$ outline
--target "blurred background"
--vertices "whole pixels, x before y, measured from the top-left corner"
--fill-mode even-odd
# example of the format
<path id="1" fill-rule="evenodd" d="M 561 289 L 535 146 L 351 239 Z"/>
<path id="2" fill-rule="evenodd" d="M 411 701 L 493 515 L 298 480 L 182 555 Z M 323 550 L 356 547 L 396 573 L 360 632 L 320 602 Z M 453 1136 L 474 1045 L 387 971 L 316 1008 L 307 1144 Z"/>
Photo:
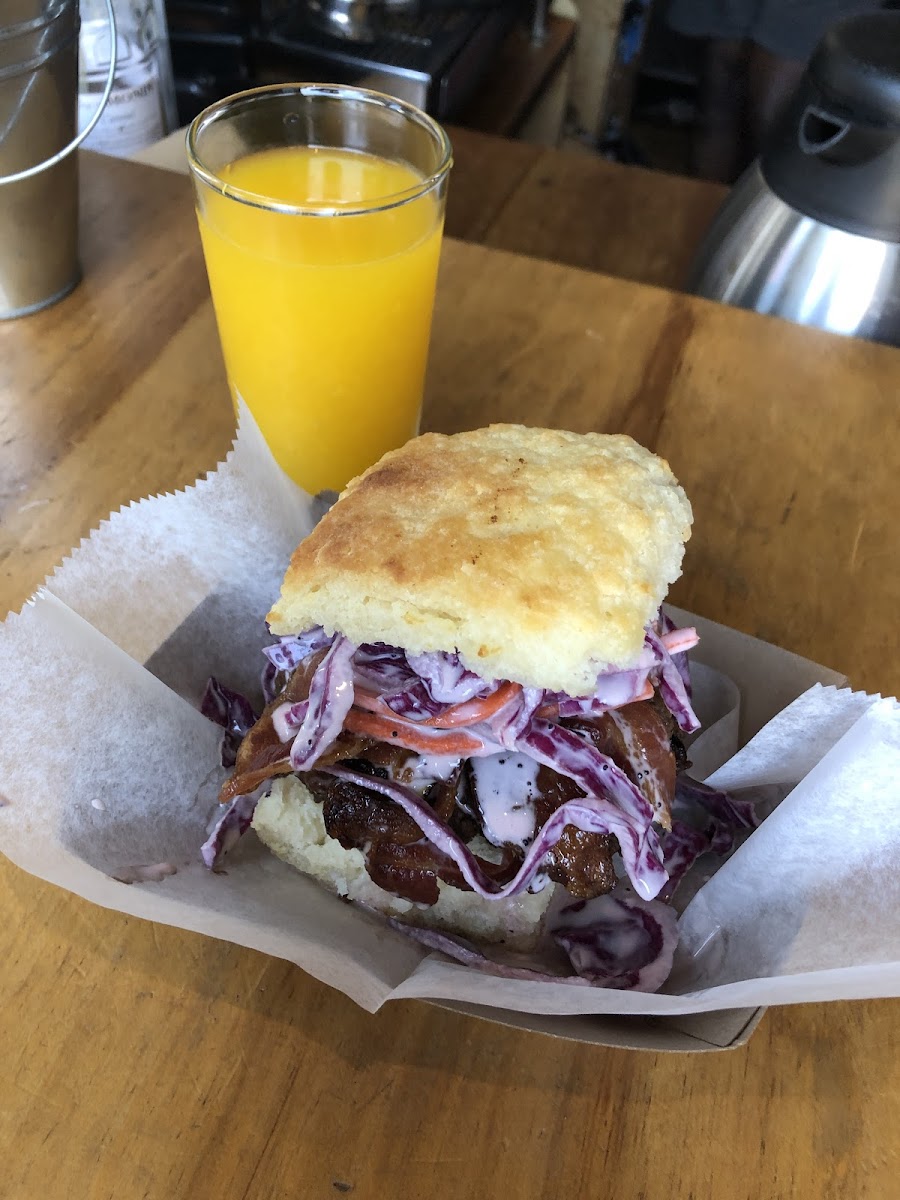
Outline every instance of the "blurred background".
<path id="1" fill-rule="evenodd" d="M 667 0 L 545 0 L 157 0 L 168 32 L 178 124 L 184 124 L 206 105 L 226 94 L 262 83 L 302 79 L 366 84 L 412 100 L 438 118 L 485 132 L 553 145 L 562 145 L 676 171 L 689 169 L 686 147 L 696 108 L 698 57 L 696 40 L 678 36 L 666 26 Z"/>
<path id="2" fill-rule="evenodd" d="M 361 84 L 406 99 L 442 121 L 477 131 L 730 184 L 755 156 L 781 104 L 797 86 L 805 64 L 827 26 L 847 14 L 897 5 L 880 0 L 116 0 L 120 70 L 112 104 L 89 148 L 128 156 L 187 122 L 214 100 L 249 87 L 288 80 Z M 82 122 L 91 114 L 103 85 L 110 54 L 104 0 L 82 0 Z"/>

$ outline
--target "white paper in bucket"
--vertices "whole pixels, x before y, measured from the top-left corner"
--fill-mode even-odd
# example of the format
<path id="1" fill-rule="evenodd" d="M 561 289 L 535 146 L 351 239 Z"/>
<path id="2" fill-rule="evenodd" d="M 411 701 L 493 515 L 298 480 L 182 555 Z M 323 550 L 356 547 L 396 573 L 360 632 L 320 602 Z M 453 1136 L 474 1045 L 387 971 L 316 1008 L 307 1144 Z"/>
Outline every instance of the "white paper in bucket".
<path id="1" fill-rule="evenodd" d="M 41 594 L 0 629 L 0 718 L 4 805 L 0 810 L 0 849 L 24 868 L 110 908 L 210 934 L 290 959 L 372 1011 L 389 998 L 422 997 L 527 1013 L 676 1015 L 775 1003 L 900 993 L 900 941 L 891 865 L 900 850 L 898 715 L 896 704 L 836 689 L 841 677 L 786 652 L 698 618 L 702 640 L 695 659 L 715 669 L 697 672 L 699 704 L 722 717 L 691 749 L 696 764 L 720 783 L 789 798 L 694 898 L 683 917 L 685 942 L 668 992 L 649 996 L 577 985 L 494 978 L 428 952 L 279 863 L 249 834 L 230 857 L 224 874 L 209 874 L 197 858 L 210 811 L 219 733 L 195 709 L 209 673 L 242 690 L 257 691 L 265 617 L 291 552 L 313 522 L 310 501 L 277 469 L 251 421 L 245 419 L 235 448 L 217 472 L 183 493 L 144 500 L 113 515 L 64 563 Z M 734 756 L 737 739 L 754 739 Z M 729 679 L 742 697 L 739 714 Z"/>

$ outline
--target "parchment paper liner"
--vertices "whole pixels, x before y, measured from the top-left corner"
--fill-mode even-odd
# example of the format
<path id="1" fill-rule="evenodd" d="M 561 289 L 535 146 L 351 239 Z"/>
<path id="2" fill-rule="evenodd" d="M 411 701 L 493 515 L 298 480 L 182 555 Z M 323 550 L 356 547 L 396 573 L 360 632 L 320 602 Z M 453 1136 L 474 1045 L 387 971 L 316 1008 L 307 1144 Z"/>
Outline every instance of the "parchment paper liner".
<path id="1" fill-rule="evenodd" d="M 246 692 L 256 692 L 267 612 L 291 551 L 313 522 L 310 501 L 278 469 L 245 413 L 235 448 L 216 472 L 180 494 L 149 498 L 115 513 L 63 563 L 38 596 L 0 628 L 2 798 L 0 848 L 22 868 L 109 908 L 220 937 L 289 959 L 373 1011 L 389 998 L 421 997 L 535 1014 L 684 1014 L 803 1001 L 900 994 L 900 894 L 896 864 L 900 858 L 900 723 L 896 702 L 840 690 L 842 676 L 767 644 L 674 609 L 676 620 L 698 624 L 702 639 L 694 659 L 715 669 L 699 678 L 700 705 L 720 720 L 692 749 L 696 770 L 721 785 L 759 794 L 769 806 L 788 795 L 763 825 L 697 893 L 682 917 L 683 944 L 666 994 L 648 995 L 488 977 L 413 944 L 278 862 L 250 834 L 231 856 L 224 874 L 210 874 L 197 859 L 212 802 L 204 781 L 217 759 L 219 733 L 195 708 L 209 673 Z"/>

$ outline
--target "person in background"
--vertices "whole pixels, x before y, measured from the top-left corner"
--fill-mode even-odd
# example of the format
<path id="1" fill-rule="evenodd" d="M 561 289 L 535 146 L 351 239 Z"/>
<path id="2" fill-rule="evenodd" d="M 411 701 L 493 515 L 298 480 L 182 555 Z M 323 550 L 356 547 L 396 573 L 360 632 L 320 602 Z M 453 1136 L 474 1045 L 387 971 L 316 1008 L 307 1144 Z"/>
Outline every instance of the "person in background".
<path id="1" fill-rule="evenodd" d="M 668 24 L 676 33 L 704 40 L 698 122 L 692 152 L 694 173 L 701 177 L 730 184 L 759 153 L 766 132 L 797 85 L 812 51 L 829 25 L 843 17 L 890 6 L 870 0 L 669 0 Z"/>

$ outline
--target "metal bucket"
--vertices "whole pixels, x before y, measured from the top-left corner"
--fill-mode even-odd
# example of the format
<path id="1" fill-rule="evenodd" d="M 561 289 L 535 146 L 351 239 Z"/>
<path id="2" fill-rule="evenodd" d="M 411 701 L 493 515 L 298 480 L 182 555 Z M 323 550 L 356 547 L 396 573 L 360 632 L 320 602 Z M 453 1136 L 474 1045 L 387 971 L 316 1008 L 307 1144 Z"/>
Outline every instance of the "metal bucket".
<path id="1" fill-rule="evenodd" d="M 107 86 L 91 124 L 75 138 L 77 117 L 79 12 L 77 0 L 4 0 L 0 26 L 0 319 L 22 316 L 44 308 L 65 296 L 81 279 L 78 258 L 78 164 L 74 151 L 98 121 L 114 81 L 115 54 L 111 63 Z M 106 2 L 114 35 L 112 0 Z"/>

